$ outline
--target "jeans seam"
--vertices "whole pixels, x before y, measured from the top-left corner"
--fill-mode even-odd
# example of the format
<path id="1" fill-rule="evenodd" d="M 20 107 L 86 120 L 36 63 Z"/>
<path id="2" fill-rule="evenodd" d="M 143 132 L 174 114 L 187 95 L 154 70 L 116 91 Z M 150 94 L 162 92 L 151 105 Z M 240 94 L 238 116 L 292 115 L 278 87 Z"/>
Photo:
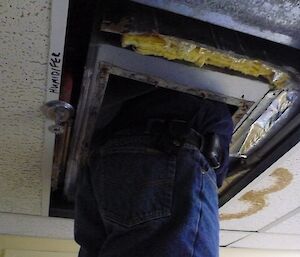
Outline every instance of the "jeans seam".
<path id="1" fill-rule="evenodd" d="M 202 216 L 202 212 L 203 208 L 202 207 L 201 196 L 203 188 L 204 181 L 203 180 L 203 176 L 205 175 L 201 174 L 201 183 L 199 195 L 200 199 L 200 206 L 199 213 L 197 221 L 196 231 L 195 231 L 196 233 L 195 238 L 193 244 L 193 248 L 191 257 L 192 257 L 196 256 L 194 255 L 196 251 L 195 252 L 196 243 L 199 233 L 200 221 Z"/>
<path id="2" fill-rule="evenodd" d="M 170 210 L 158 210 L 147 213 L 148 214 L 142 217 L 133 217 L 127 221 L 123 220 L 120 220 L 120 216 L 119 216 L 113 212 L 103 209 L 102 210 L 107 212 L 104 216 L 105 219 L 126 228 L 131 228 L 140 224 L 148 222 L 152 220 L 158 219 L 165 218 L 171 215 L 171 214 Z"/>
<path id="3" fill-rule="evenodd" d="M 216 190 L 218 190 L 218 188 L 216 180 L 214 180 L 210 175 L 208 171 L 205 175 L 207 175 L 208 178 L 210 183 L 212 183 Z"/>

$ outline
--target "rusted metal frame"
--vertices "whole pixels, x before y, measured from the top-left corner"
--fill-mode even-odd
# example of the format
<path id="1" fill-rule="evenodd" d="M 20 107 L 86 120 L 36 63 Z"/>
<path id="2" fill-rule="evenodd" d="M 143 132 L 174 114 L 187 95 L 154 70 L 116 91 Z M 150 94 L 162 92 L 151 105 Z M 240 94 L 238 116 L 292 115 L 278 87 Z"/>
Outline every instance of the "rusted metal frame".
<path id="1" fill-rule="evenodd" d="M 125 70 L 109 64 L 105 64 L 110 67 L 110 74 L 111 74 L 135 80 L 156 86 L 171 89 L 198 96 L 211 100 L 223 102 L 227 104 L 238 106 L 238 110 L 236 111 L 232 117 L 234 125 L 238 124 L 241 119 L 248 113 L 250 109 L 254 104 L 254 102 L 239 99 L 218 94 L 210 91 L 190 88 L 184 87 L 178 84 L 174 83 L 170 83 L 160 78 L 147 76 L 147 75 L 135 73 L 131 71 Z"/>
<path id="2" fill-rule="evenodd" d="M 72 145 L 71 146 L 71 151 L 66 178 L 66 191 L 68 195 L 74 195 L 74 188 L 70 191 L 70 185 L 75 185 L 75 180 L 81 164 L 84 159 L 89 147 L 89 143 L 96 124 L 97 116 L 100 110 L 102 101 L 104 97 L 110 74 L 139 81 L 158 87 L 162 87 L 184 92 L 213 100 L 224 102 L 228 104 L 233 104 L 239 107 L 237 112 L 238 117 L 247 120 L 248 116 L 252 114 L 249 110 L 254 108 L 256 112 L 260 113 L 264 107 L 252 102 L 221 95 L 205 90 L 188 88 L 175 83 L 171 83 L 159 78 L 138 73 L 121 68 L 106 62 L 99 62 L 97 65 L 99 71 L 97 77 L 94 81 L 90 78 L 91 74 L 85 76 L 84 82 L 85 81 L 79 104 Z M 90 69 L 87 73 L 92 73 Z M 259 109 L 256 109 L 259 106 Z"/>
<path id="3" fill-rule="evenodd" d="M 55 144 L 52 173 L 51 180 L 51 189 L 55 191 L 56 190 L 57 190 L 59 186 L 61 181 L 60 180 L 61 174 L 63 174 L 66 168 L 66 164 L 68 155 L 71 132 L 73 124 L 73 121 L 68 121 L 67 123 L 63 125 L 64 129 L 64 133 L 56 135 Z"/>
<path id="4" fill-rule="evenodd" d="M 156 78 L 123 69 L 105 62 L 99 62 L 97 65 L 99 71 L 94 80 L 90 70 L 86 70 L 84 80 L 82 91 L 77 111 L 77 115 L 74 128 L 73 139 L 71 144 L 65 182 L 65 193 L 69 196 L 74 196 L 75 188 L 75 180 L 78 174 L 80 167 L 84 161 L 88 152 L 90 140 L 96 124 L 96 122 L 106 90 L 107 85 L 110 75 L 115 75 L 139 81 L 158 87 L 162 87 L 184 92 L 213 100 L 220 101 L 230 104 L 234 104 L 239 107 L 240 113 L 248 110 L 244 106 L 251 106 L 253 102 L 243 100 L 225 96 L 221 96 L 217 94 L 203 90 L 187 88 L 172 82 L 172 84 L 160 78 Z"/>
<path id="5" fill-rule="evenodd" d="M 169 61 L 163 58 L 142 55 L 126 49 L 104 43 L 97 45 L 99 49 L 97 60 L 101 60 L 124 69 L 133 71 L 137 73 L 147 74 L 148 76 L 161 78 L 167 81 L 176 83 L 186 87 L 212 91 L 217 94 L 224 95 L 229 99 L 230 97 L 239 99 L 245 101 L 257 102 L 269 91 L 269 87 L 267 83 L 264 83 L 258 80 L 249 79 L 242 76 L 238 76 L 206 68 L 201 69 L 192 65 L 187 65 L 182 62 Z M 238 105 L 238 103 L 231 103 L 234 105 Z"/>
<path id="6" fill-rule="evenodd" d="M 242 119 L 247 121 L 248 116 L 252 114 L 251 110 L 254 108 L 260 108 L 254 110 L 260 114 L 266 106 L 265 104 L 260 107 L 261 100 L 257 103 L 252 102 L 239 99 L 231 97 L 220 95 L 210 91 L 204 90 L 195 89 L 183 87 L 181 85 L 174 83 L 170 83 L 160 78 L 145 75 L 126 70 L 113 65 L 106 63 L 102 63 L 109 68 L 111 74 L 135 80 L 149 84 L 179 91 L 202 97 L 213 100 L 223 102 L 227 104 L 235 105 L 239 107 L 235 113 L 232 118 L 233 118 L 234 124 L 238 124 Z M 248 124 L 249 126 L 252 124 Z"/>
<path id="7" fill-rule="evenodd" d="M 171 89 L 189 93 L 194 95 L 210 97 L 211 100 L 216 100 L 215 95 L 207 95 L 207 91 L 197 89 L 190 90 L 177 84 L 165 82 L 163 79 L 150 77 L 143 74 L 138 74 L 134 72 L 123 69 L 105 62 L 99 62 L 97 65 L 99 71 L 94 81 L 90 78 L 91 74 L 85 76 L 85 82 L 80 100 L 73 139 L 73 143 L 71 147 L 72 152 L 70 156 L 71 160 L 71 167 L 70 165 L 68 171 L 66 178 L 66 186 L 65 191 L 69 197 L 73 198 L 75 190 L 75 179 L 84 160 L 88 149 L 92 134 L 94 130 L 98 114 L 100 110 L 102 101 L 104 98 L 108 81 L 110 75 L 114 75 L 123 77 L 143 82 L 157 87 L 158 86 Z M 239 110 L 247 112 L 250 109 L 244 109 L 244 105 L 240 105 Z M 244 101 L 245 104 L 253 104 L 252 102 Z M 261 112 L 263 108 L 259 108 L 258 112 Z M 257 103 L 255 108 L 260 105 Z M 92 72 L 90 71 L 86 73 Z"/>
<path id="8" fill-rule="evenodd" d="M 70 149 L 70 153 L 67 168 L 64 191 L 71 201 L 76 189 L 75 186 L 80 167 L 82 166 L 87 156 L 90 140 L 96 124 L 97 116 L 100 110 L 105 93 L 107 84 L 109 77 L 109 73 L 107 67 L 99 62 L 98 66 L 99 73 L 94 77 L 91 70 L 86 70 L 83 80 L 84 81 L 78 106 L 73 135 Z"/>
<path id="9" fill-rule="evenodd" d="M 169 82 L 161 78 L 150 76 L 132 71 L 126 70 L 113 65 L 106 63 L 102 64 L 109 68 L 109 73 L 115 75 L 135 80 L 156 86 L 167 88 L 202 97 L 208 99 L 216 101 L 223 102 L 227 104 L 234 105 L 239 107 L 243 107 L 248 106 L 253 104 L 253 102 L 244 100 L 215 93 L 211 91 L 192 88 L 185 87 L 179 84 L 173 82 Z"/>
<path id="10" fill-rule="evenodd" d="M 261 108 L 260 104 L 238 98 L 226 96 L 205 90 L 192 88 L 164 80 L 164 79 L 139 73 L 121 68 L 108 62 L 99 62 L 95 65 L 97 58 L 98 49 L 96 45 L 93 51 L 92 57 L 93 61 L 89 60 L 91 68 L 86 70 L 84 80 L 82 93 L 80 99 L 73 138 L 71 148 L 71 153 L 69 158 L 66 178 L 65 183 L 65 192 L 69 192 L 72 187 L 70 195 L 74 195 L 74 191 L 75 179 L 79 170 L 81 161 L 84 159 L 84 156 L 87 152 L 90 138 L 94 129 L 97 116 L 101 107 L 101 103 L 104 97 L 107 84 L 110 74 L 119 76 L 143 82 L 154 86 L 158 86 L 188 93 L 229 104 L 238 106 L 239 108 L 233 119 L 236 119 L 236 124 L 241 117 L 247 121 L 249 115 L 252 114 L 251 110 L 257 110 L 260 114 L 264 107 Z M 96 76 L 98 78 L 92 78 Z M 87 129 L 87 123 L 89 126 Z"/>

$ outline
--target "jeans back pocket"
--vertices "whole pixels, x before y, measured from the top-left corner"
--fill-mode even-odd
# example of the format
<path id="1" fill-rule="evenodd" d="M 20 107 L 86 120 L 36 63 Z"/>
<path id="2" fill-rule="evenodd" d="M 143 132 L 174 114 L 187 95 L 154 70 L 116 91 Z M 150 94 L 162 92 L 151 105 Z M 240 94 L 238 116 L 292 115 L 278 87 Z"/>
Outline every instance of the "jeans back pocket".
<path id="1" fill-rule="evenodd" d="M 96 171 L 96 179 L 94 180 L 98 198 L 103 218 L 110 221 L 126 227 L 129 227 L 155 219 L 169 216 L 171 214 L 173 187 L 175 175 L 175 157 L 156 151 L 147 150 L 147 148 L 129 147 L 121 147 L 114 149 L 108 149 L 101 152 L 100 163 Z"/>

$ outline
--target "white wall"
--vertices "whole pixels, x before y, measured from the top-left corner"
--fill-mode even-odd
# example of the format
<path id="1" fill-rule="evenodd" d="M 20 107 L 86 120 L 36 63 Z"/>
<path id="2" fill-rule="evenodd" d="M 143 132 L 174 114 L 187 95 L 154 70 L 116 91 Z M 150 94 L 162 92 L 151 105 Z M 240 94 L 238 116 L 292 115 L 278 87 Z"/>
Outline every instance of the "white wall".
<path id="1" fill-rule="evenodd" d="M 55 239 L 32 237 L 4 236 L 0 236 L 0 257 L 76 257 L 79 248 L 74 241 L 70 240 Z M 300 252 L 286 251 L 269 251 L 249 249 L 227 248 L 221 248 L 220 253 L 220 257 L 300 257 Z M 3 255 L 1 256 L 1 251 Z"/>
<path id="2" fill-rule="evenodd" d="M 220 257 L 300 257 L 300 251 L 279 251 L 263 250 L 249 249 L 229 248 L 221 248 L 220 253 Z"/>

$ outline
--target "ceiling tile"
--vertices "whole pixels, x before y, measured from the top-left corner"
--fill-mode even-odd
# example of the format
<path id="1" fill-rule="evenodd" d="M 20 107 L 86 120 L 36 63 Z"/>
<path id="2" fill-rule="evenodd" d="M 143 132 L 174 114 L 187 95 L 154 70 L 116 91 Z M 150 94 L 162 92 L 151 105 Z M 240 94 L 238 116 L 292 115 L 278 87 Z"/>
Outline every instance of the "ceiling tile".
<path id="1" fill-rule="evenodd" d="M 266 232 L 278 233 L 289 234 L 296 234 L 300 235 L 300 208 L 299 208 L 297 213 L 285 220 L 263 231 Z"/>
<path id="2" fill-rule="evenodd" d="M 74 221 L 70 219 L 56 218 L 50 217 L 36 216 L 16 214 L 0 213 L 0 234 L 13 235 L 31 236 L 38 237 L 42 237 L 62 239 L 73 239 Z"/>
<path id="3" fill-rule="evenodd" d="M 300 175 L 299 171 L 300 165 L 300 143 L 299 143 L 276 162 L 268 169 L 233 198 L 220 209 L 221 229 L 230 230 L 253 231 L 257 231 L 277 220 L 300 206 Z"/>
<path id="4" fill-rule="evenodd" d="M 1 33 L 0 37 L 1 49 L 0 74 L 1 78 L 0 115 L 1 119 L 0 126 L 0 178 L 0 211 L 36 215 L 42 214 L 43 184 L 41 168 L 43 160 L 42 158 L 45 120 L 40 110 L 45 98 L 45 89 L 49 41 L 50 8 L 51 0 L 23 1 L 1 1 L 0 7 Z"/>
<path id="5" fill-rule="evenodd" d="M 298 257 L 300 256 L 300 252 L 296 250 L 296 251 L 276 250 L 255 249 L 238 248 L 221 247 L 220 250 L 220 257 Z"/>
<path id="6" fill-rule="evenodd" d="M 221 230 L 220 233 L 220 246 L 226 246 L 232 243 L 249 235 L 250 234 L 249 232 L 231 231 Z"/>
<path id="7" fill-rule="evenodd" d="M 281 234 L 263 233 L 255 233 L 230 245 L 229 247 L 250 248 L 264 249 L 291 250 L 300 250 L 300 235 L 285 235 Z M 299 251 L 299 255 L 300 257 L 300 253 Z"/>

